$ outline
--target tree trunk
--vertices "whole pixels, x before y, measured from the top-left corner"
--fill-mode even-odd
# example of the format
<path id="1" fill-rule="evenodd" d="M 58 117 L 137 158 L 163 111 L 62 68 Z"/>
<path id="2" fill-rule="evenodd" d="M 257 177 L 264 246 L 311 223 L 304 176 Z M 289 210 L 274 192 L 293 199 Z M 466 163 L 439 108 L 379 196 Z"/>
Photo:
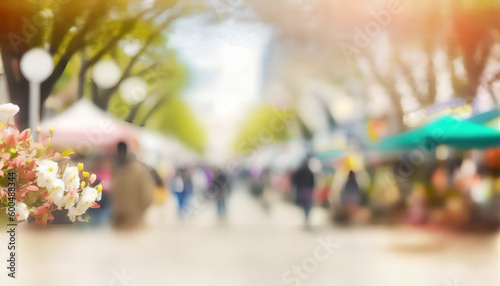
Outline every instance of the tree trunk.
<path id="1" fill-rule="evenodd" d="M 15 123 L 17 127 L 21 130 L 25 129 L 29 127 L 29 84 L 27 80 L 22 76 L 19 63 L 20 61 L 20 57 L 13 53 L 6 51 L 2 50 L 1 55 L 7 81 L 8 88 L 10 101 L 20 107 L 20 110 L 16 117 Z"/>
<path id="2" fill-rule="evenodd" d="M 78 82 L 77 95 L 77 99 L 81 99 L 84 95 L 84 89 L 86 81 L 86 77 L 87 67 L 88 60 L 85 59 L 82 54 L 82 64 L 80 70 L 78 74 Z"/>

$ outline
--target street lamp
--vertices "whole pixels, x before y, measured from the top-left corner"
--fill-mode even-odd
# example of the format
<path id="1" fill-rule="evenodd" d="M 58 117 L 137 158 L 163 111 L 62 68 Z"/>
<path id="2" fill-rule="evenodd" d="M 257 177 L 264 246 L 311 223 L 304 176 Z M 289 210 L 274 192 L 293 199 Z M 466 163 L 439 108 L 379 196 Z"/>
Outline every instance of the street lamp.
<path id="1" fill-rule="evenodd" d="M 113 60 L 103 60 L 96 64 L 93 69 L 92 77 L 97 86 L 102 89 L 108 89 L 113 87 L 120 81 L 121 73 L 119 66 Z M 147 95 L 147 84 L 139 77 L 127 77 L 119 86 L 119 90 L 123 100 L 132 105 L 137 104 L 145 99 Z"/>
<path id="2" fill-rule="evenodd" d="M 33 48 L 25 53 L 21 59 L 20 64 L 20 68 L 23 75 L 29 82 L 30 87 L 29 124 L 31 130 L 35 130 L 39 126 L 40 118 L 40 84 L 50 76 L 54 68 L 53 60 L 50 54 L 42 48 Z"/>
<path id="3" fill-rule="evenodd" d="M 122 99 L 131 105 L 135 105 L 141 102 L 146 98 L 147 94 L 147 85 L 145 81 L 139 77 L 129 77 L 122 82 L 119 88 Z"/>
<path id="4" fill-rule="evenodd" d="M 92 72 L 92 76 L 93 80 L 99 88 L 104 89 L 108 89 L 114 86 L 118 83 L 120 79 L 121 73 L 119 66 L 115 62 L 111 60 L 104 60 L 97 63 L 94 67 Z"/>

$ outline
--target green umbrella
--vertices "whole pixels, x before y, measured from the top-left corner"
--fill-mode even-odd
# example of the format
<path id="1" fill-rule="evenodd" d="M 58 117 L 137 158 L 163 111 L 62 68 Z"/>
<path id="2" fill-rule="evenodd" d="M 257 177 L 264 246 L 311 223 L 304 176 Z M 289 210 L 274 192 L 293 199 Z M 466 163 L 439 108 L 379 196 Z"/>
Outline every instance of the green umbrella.
<path id="1" fill-rule="evenodd" d="M 433 150 L 437 145 L 444 144 L 460 149 L 482 149 L 493 146 L 500 145 L 500 132 L 485 126 L 467 121 L 461 121 L 447 116 L 428 124 L 401 134 L 393 136 L 389 136 L 373 146 L 374 150 L 385 151 L 398 151 L 418 148 L 420 147 L 429 150 Z"/>

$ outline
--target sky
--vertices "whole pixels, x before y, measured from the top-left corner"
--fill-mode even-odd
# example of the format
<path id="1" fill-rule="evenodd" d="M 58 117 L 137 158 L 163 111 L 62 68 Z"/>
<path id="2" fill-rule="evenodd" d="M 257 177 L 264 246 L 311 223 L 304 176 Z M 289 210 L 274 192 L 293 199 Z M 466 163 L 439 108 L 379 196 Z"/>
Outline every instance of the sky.
<path id="1" fill-rule="evenodd" d="M 206 16 L 201 15 L 178 20 L 174 25 L 169 41 L 169 46 L 177 51 L 180 59 L 188 68 L 190 77 L 188 86 L 184 92 L 184 98 L 205 127 L 208 136 L 207 153 L 211 157 L 207 158 L 216 163 L 226 159 L 229 155 L 230 146 L 235 137 L 238 125 L 242 123 L 249 114 L 260 102 L 261 78 L 264 54 L 272 34 L 270 27 L 260 23 L 244 23 L 229 19 L 209 24 Z"/>

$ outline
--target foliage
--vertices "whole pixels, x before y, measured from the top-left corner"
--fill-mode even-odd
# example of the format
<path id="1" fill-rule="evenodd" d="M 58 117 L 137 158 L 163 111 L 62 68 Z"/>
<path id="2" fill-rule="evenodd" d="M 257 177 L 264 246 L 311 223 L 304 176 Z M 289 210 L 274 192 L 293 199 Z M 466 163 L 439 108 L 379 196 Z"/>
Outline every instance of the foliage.
<path id="1" fill-rule="evenodd" d="M 19 69 L 19 62 L 24 52 L 34 47 L 46 47 L 53 57 L 55 64 L 54 73 L 41 85 L 41 98 L 42 103 L 48 98 L 70 62 L 77 55 L 81 55 L 81 66 L 79 72 L 79 86 L 78 93 L 82 96 L 89 69 L 97 62 L 106 57 L 119 59 L 123 69 L 122 80 L 127 78 L 143 53 L 155 53 L 154 49 L 148 49 L 152 46 L 164 46 L 165 39 L 161 33 L 178 17 L 198 10 L 203 5 L 197 2 L 178 0 L 147 1 L 137 0 L 89 0 L 85 1 L 55 0 L 29 0 L 23 1 L 5 0 L 0 7 L 0 16 L 2 20 L 0 27 L 0 47 L 10 94 L 16 94 L 10 99 L 22 108 L 17 120 L 20 128 L 27 127 L 29 86 Z M 138 44 L 139 50 L 136 54 L 125 54 L 123 50 L 127 43 Z M 116 87 L 105 94 L 104 102 L 108 102 Z"/>
<path id="2" fill-rule="evenodd" d="M 148 122 L 147 121 L 146 127 L 166 133 L 175 135 L 178 139 L 194 150 L 201 152 L 206 148 L 206 137 L 203 127 L 184 101 L 177 96 L 173 96 L 158 108 L 158 111 L 153 114 Z"/>
<path id="3" fill-rule="evenodd" d="M 289 137 L 290 129 L 290 123 L 298 118 L 295 111 L 285 111 L 269 106 L 261 106 L 253 111 L 242 126 L 237 136 L 234 144 L 234 148 L 237 153 L 246 154 L 266 144 L 273 142 L 285 141 Z"/>

